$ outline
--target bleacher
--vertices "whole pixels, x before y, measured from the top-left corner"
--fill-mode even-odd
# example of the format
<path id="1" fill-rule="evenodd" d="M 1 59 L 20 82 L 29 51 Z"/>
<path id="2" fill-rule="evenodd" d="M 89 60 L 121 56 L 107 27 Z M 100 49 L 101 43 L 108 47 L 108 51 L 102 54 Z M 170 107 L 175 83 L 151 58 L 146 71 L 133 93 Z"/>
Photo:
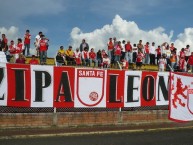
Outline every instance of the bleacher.
<path id="1" fill-rule="evenodd" d="M 142 70 L 154 71 L 158 71 L 158 66 L 156 65 L 151 65 L 146 64 L 142 65 L 142 69 L 141 67 Z M 53 58 L 47 58 L 47 65 L 55 65 L 55 59 Z M 134 62 L 133 64 L 129 64 L 129 70 L 135 70 L 136 66 Z M 26 64 L 29 64 L 29 59 L 30 61 L 31 57 L 26 57 Z M 112 70 L 114 67 L 115 66 L 112 66 Z M 35 58 L 38 59 L 39 61 L 39 58 Z"/>

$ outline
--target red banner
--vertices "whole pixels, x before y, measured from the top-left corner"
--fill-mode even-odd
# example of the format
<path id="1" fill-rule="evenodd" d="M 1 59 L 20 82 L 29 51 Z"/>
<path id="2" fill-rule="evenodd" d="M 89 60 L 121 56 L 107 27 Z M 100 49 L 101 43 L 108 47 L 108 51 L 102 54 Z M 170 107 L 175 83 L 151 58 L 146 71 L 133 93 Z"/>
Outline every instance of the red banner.
<path id="1" fill-rule="evenodd" d="M 28 65 L 10 64 L 0 64 L 0 105 L 3 106 L 32 107 L 55 107 L 59 108 L 84 107 L 117 108 L 128 107 L 151 106 L 156 106 L 156 104 L 163 105 L 168 105 L 168 86 L 169 72 L 147 72 L 123 70 L 108 70 L 88 68 L 57 67 L 55 66 Z"/>

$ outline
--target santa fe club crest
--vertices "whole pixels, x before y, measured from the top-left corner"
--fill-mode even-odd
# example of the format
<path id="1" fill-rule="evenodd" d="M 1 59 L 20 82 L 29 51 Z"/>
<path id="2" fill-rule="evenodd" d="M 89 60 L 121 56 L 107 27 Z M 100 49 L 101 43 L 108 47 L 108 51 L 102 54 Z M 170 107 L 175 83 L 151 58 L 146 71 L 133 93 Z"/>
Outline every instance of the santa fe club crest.
<path id="1" fill-rule="evenodd" d="M 76 85 L 75 94 L 79 103 L 75 106 L 80 107 L 84 107 L 82 106 L 89 107 L 94 107 L 99 105 L 100 107 L 100 104 L 104 97 L 104 92 L 105 72 L 104 70 L 100 70 L 90 69 L 91 70 L 85 69 L 77 69 L 76 80 Z"/>

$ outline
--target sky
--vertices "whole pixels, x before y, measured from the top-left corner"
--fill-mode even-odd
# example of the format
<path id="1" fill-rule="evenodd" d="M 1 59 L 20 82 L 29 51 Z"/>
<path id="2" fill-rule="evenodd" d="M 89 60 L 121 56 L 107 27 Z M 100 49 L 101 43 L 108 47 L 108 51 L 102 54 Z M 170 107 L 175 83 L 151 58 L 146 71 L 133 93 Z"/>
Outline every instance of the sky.
<path id="1" fill-rule="evenodd" d="M 160 45 L 164 42 L 173 43 L 179 50 L 189 44 L 192 52 L 193 50 L 193 12 L 192 8 L 193 4 L 193 0 L 0 0 L 0 34 L 5 33 L 9 41 L 12 40 L 16 41 L 19 38 L 23 38 L 26 30 L 29 29 L 32 36 L 31 45 L 31 50 L 35 49 L 33 43 L 38 32 L 42 31 L 49 40 L 49 44 L 48 57 L 54 57 L 57 51 L 61 45 L 67 49 L 69 45 L 72 45 L 74 50 L 80 46 L 82 39 L 86 39 L 86 42 L 96 51 L 99 49 L 107 49 L 107 42 L 110 37 L 115 37 L 119 40 L 131 41 L 132 44 L 137 43 L 141 39 L 145 45 L 146 42 L 155 42 L 156 46 Z"/>

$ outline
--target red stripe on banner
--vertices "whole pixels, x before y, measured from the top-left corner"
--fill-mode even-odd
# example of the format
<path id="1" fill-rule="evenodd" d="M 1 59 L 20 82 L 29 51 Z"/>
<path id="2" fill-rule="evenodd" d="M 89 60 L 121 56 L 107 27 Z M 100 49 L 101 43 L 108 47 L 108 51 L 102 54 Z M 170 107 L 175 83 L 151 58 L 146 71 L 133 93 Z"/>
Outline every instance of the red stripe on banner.
<path id="1" fill-rule="evenodd" d="M 66 108 L 70 108 L 74 107 L 74 89 L 75 69 L 70 67 L 54 67 L 54 98 L 53 103 L 54 101 L 54 107 Z"/>
<path id="2" fill-rule="evenodd" d="M 107 70 L 107 76 L 106 93 L 106 104 L 107 108 L 119 108 L 124 106 L 124 83 L 125 71 L 123 70 Z"/>
<path id="3" fill-rule="evenodd" d="M 141 87 L 141 106 L 156 106 L 156 86 L 157 76 L 157 72 L 142 72 Z"/>
<path id="4" fill-rule="evenodd" d="M 8 90 L 8 101 L 7 105 L 9 106 L 24 107 L 30 107 L 31 97 L 31 76 L 30 65 L 12 64 L 7 64 L 7 68 Z"/>

